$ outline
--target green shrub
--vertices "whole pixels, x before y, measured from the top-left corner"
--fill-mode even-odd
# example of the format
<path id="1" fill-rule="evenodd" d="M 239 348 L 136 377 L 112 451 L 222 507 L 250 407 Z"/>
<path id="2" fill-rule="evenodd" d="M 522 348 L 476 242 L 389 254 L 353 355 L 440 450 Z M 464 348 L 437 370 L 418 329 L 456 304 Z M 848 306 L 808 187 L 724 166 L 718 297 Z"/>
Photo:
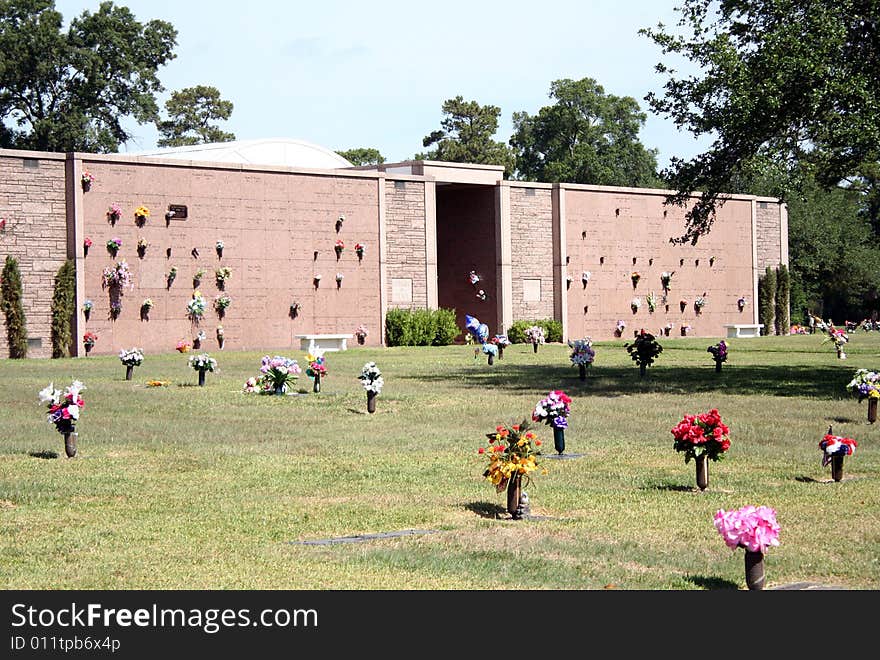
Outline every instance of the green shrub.
<path id="1" fill-rule="evenodd" d="M 432 310 L 422 309 L 413 310 L 396 308 L 388 310 L 386 317 L 386 345 L 391 346 L 414 346 L 447 345 L 452 343 L 461 332 L 456 323 L 455 310 L 443 309 Z"/>
<path id="2" fill-rule="evenodd" d="M 550 319 L 541 319 L 537 320 L 523 320 L 515 321 L 510 327 L 507 332 L 508 339 L 512 343 L 527 343 L 525 335 L 525 330 L 529 327 L 536 325 L 542 327 L 544 331 L 545 340 L 548 342 L 562 342 L 562 325 L 561 321 Z"/>
<path id="3" fill-rule="evenodd" d="M 8 254 L 2 274 L 2 286 L 0 286 L 0 297 L 6 320 L 6 324 L 9 354 L 9 358 L 27 358 L 27 341 L 26 320 L 22 300 L 23 295 L 21 277 L 17 260 Z"/>
<path id="4" fill-rule="evenodd" d="M 758 291 L 759 319 L 759 323 L 763 324 L 762 334 L 765 335 L 775 334 L 775 322 L 776 273 L 775 270 L 768 266 L 763 276 L 759 278 Z"/>
<path id="5" fill-rule="evenodd" d="M 775 311 L 775 329 L 777 335 L 788 335 L 790 330 L 790 275 L 786 265 L 780 264 L 776 270 Z"/>
<path id="6" fill-rule="evenodd" d="M 52 317 L 51 327 L 52 353 L 52 358 L 61 358 L 70 356 L 72 318 L 75 312 L 75 302 L 76 272 L 73 260 L 67 260 L 60 268 L 55 279 L 55 285 L 51 309 Z"/>
<path id="7" fill-rule="evenodd" d="M 451 345 L 462 332 L 458 326 L 456 320 L 456 313 L 454 309 L 441 309 L 434 310 L 435 326 L 435 334 L 433 346 Z"/>

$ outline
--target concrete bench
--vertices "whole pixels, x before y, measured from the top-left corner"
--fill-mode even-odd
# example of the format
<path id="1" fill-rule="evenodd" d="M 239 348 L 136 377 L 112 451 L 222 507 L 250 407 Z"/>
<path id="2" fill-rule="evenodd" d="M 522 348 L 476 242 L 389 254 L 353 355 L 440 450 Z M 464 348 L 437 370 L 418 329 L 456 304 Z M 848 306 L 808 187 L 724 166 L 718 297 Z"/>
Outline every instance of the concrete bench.
<path id="1" fill-rule="evenodd" d="M 321 352 L 342 351 L 347 350 L 347 340 L 352 338 L 353 334 L 302 334 L 294 336 L 300 340 L 300 349 L 313 354 L 317 351 Z"/>
<path id="2" fill-rule="evenodd" d="M 760 332 L 764 325 L 762 324 L 729 324 L 724 326 L 727 330 L 727 338 L 752 337 L 760 336 Z"/>

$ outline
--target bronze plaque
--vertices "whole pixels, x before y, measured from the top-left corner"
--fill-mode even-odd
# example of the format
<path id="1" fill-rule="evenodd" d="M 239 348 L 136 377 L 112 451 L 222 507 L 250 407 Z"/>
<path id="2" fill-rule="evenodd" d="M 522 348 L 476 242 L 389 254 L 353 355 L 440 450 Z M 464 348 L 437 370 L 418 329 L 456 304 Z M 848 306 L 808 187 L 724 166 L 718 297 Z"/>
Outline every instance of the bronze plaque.
<path id="1" fill-rule="evenodd" d="M 187 205 L 168 205 L 168 211 L 173 213 L 172 219 L 187 219 Z"/>

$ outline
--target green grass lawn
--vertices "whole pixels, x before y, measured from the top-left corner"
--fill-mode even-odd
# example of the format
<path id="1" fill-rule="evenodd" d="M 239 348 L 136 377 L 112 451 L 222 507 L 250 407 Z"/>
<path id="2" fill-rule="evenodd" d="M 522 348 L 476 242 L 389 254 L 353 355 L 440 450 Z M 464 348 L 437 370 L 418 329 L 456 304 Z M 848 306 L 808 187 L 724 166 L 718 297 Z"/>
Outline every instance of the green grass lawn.
<path id="1" fill-rule="evenodd" d="M 184 354 L 148 355 L 129 382 L 116 356 L 58 360 L 0 360 L 0 527 L 0 586 L 5 589 L 592 589 L 745 589 L 743 551 L 728 550 L 711 522 L 715 511 L 760 503 L 777 509 L 781 545 L 767 552 L 767 588 L 804 581 L 855 589 L 880 589 L 880 424 L 866 424 L 866 408 L 844 389 L 857 368 L 880 369 L 880 333 L 853 334 L 842 362 L 820 335 L 730 340 L 730 359 L 717 375 L 704 338 L 660 338 L 666 349 L 642 380 L 620 341 L 596 343 L 596 362 L 582 383 L 564 345 L 510 346 L 491 368 L 468 347 L 355 349 L 326 355 L 328 372 L 317 395 L 303 373 L 298 382 L 301 396 L 278 397 L 242 394 L 243 381 L 257 373 L 262 353 L 215 352 L 220 367 L 201 388 Z M 506 520 L 505 497 L 482 478 L 484 462 L 476 451 L 496 425 L 523 420 L 550 389 L 562 389 L 574 398 L 565 448 L 583 458 L 540 461 L 546 469 L 527 487 L 535 520 Z M 696 491 L 694 466 L 673 450 L 670 430 L 685 413 L 703 412 L 716 406 L 731 429 L 732 446 L 722 461 L 710 463 L 708 490 Z M 74 377 L 86 383 L 77 459 L 65 459 L 62 438 L 47 421 L 36 394 L 51 381 L 62 390 Z M 831 482 L 830 467 L 822 468 L 818 443 L 828 426 L 860 443 L 840 482 Z M 366 395 L 357 378 L 365 361 L 376 360 L 386 381 L 374 415 L 366 414 Z M 296 542 L 413 529 L 439 533 L 333 545 L 306 545 Z M 537 428 L 545 450 L 554 453 L 550 427 Z M 170 380 L 169 387 L 146 388 L 148 379 Z M 303 351 L 287 352 L 304 366 Z"/>

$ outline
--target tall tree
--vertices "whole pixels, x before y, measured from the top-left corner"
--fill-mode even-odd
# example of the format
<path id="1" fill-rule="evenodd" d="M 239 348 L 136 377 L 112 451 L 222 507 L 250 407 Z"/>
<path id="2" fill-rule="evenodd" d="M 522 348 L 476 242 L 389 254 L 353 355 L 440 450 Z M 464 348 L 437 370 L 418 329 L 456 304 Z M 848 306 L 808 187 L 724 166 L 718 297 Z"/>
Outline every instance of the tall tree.
<path id="1" fill-rule="evenodd" d="M 372 148 L 354 148 L 348 150 L 335 152 L 356 166 L 375 165 L 384 163 L 386 159 L 382 155 L 379 150 Z"/>
<path id="2" fill-rule="evenodd" d="M 5 315 L 9 356 L 11 358 L 26 358 L 28 349 L 27 339 L 26 318 L 23 305 L 23 293 L 21 276 L 17 259 L 7 254 L 0 282 L 0 303 Z"/>
<path id="3" fill-rule="evenodd" d="M 635 99 L 608 94 L 593 78 L 577 80 L 564 79 L 551 82 L 549 97 L 556 100 L 555 104 L 541 108 L 535 117 L 523 112 L 513 114 L 514 134 L 510 142 L 516 153 L 516 169 L 518 177 L 526 180 L 640 187 L 655 187 L 661 185 L 657 175 L 656 150 L 646 149 L 637 138 L 646 118 Z"/>
<path id="4" fill-rule="evenodd" d="M 113 2 L 102 2 L 95 14 L 86 11 L 72 20 L 66 32 L 62 32 L 62 16 L 55 8 L 54 0 L 0 0 L 0 118 L 5 124 L 5 130 L 0 131 L 0 146 L 51 151 L 113 152 L 132 137 L 122 124 L 125 117 L 132 117 L 140 124 L 156 121 L 158 111 L 155 94 L 163 89 L 156 75 L 158 68 L 175 57 L 172 52 L 177 34 L 172 25 L 161 20 L 139 23 L 128 8 L 115 6 Z"/>
<path id="5" fill-rule="evenodd" d="M 71 325 L 75 310 L 76 278 L 75 262 L 69 258 L 59 269 L 56 275 L 53 298 L 51 306 L 52 320 L 51 324 L 52 358 L 58 358 L 69 357 L 72 337 Z"/>
<path id="6" fill-rule="evenodd" d="M 501 112 L 500 108 L 491 105 L 481 106 L 475 101 L 465 101 L 461 95 L 443 102 L 442 111 L 445 116 L 441 122 L 441 130 L 434 131 L 423 139 L 423 147 L 437 146 L 432 151 L 415 155 L 415 159 L 498 165 L 504 166 L 506 178 L 512 174 L 515 164 L 515 158 L 511 149 L 503 143 L 492 139 L 498 128 L 498 122 Z"/>
<path id="7" fill-rule="evenodd" d="M 233 110 L 233 103 L 222 99 L 217 88 L 210 86 L 198 85 L 173 92 L 164 105 L 169 119 L 155 123 L 161 136 L 157 143 L 158 147 L 170 147 L 233 141 L 235 137 L 234 133 L 224 131 L 210 123 L 217 120 L 228 120 Z"/>
<path id="8" fill-rule="evenodd" d="M 689 77 L 662 63 L 655 68 L 668 76 L 663 97 L 652 93 L 646 97 L 653 109 L 698 136 L 713 136 L 713 142 L 705 152 L 689 160 L 675 158 L 665 173 L 677 193 L 667 201 L 684 205 L 695 190 L 704 193 L 688 210 L 685 234 L 677 240 L 694 242 L 712 227 L 717 206 L 723 203 L 732 177 L 747 162 L 769 161 L 790 173 L 798 163 L 808 164 L 818 181 L 828 187 L 860 174 L 865 165 L 880 162 L 880 2 L 867 0 L 682 0 L 677 30 L 669 31 L 662 25 L 640 31 L 660 46 L 664 55 L 684 56 L 700 69 Z M 785 185 L 789 191 L 797 187 L 794 178 Z"/>

